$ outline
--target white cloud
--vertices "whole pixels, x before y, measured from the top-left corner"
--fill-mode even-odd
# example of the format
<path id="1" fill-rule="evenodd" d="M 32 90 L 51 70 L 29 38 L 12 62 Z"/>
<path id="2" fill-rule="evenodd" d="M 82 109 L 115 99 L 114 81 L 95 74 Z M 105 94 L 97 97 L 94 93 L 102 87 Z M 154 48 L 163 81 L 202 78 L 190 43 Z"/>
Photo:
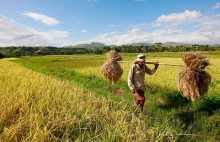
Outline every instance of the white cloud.
<path id="1" fill-rule="evenodd" d="M 105 40 L 105 39 L 110 37 L 111 36 L 118 34 L 118 32 L 116 31 L 114 32 L 107 33 L 103 34 L 100 34 L 94 37 L 95 40 L 103 40 L 101 39 Z"/>
<path id="2" fill-rule="evenodd" d="M 118 27 L 120 25 L 113 24 L 109 24 L 110 27 Z"/>
<path id="3" fill-rule="evenodd" d="M 152 29 L 147 32 L 144 30 L 148 25 L 148 29 L 150 24 L 141 24 L 133 26 L 133 28 L 123 33 L 119 32 L 115 32 L 114 34 L 108 33 L 100 34 L 91 39 L 83 42 L 100 42 L 109 45 L 120 45 L 133 43 L 144 42 L 152 43 L 159 42 L 167 42 L 169 41 L 185 43 L 198 44 L 220 44 L 220 14 L 215 15 L 203 16 L 197 19 L 198 22 L 191 25 L 193 30 L 189 31 L 188 29 L 184 29 L 180 26 L 176 26 L 167 28 L 167 26 L 160 26 L 160 29 Z M 196 28 L 192 27 L 196 26 Z"/>
<path id="4" fill-rule="evenodd" d="M 37 13 L 29 12 L 23 12 L 23 15 L 27 17 L 29 17 L 35 20 L 35 21 L 39 21 L 47 25 L 54 26 L 60 23 L 60 22 L 55 19 L 56 18 L 49 17 L 45 15 Z"/>
<path id="5" fill-rule="evenodd" d="M 81 32 L 85 33 L 88 32 L 86 29 L 82 29 Z"/>
<path id="6" fill-rule="evenodd" d="M 156 22 L 157 24 L 164 23 L 172 25 L 178 25 L 186 23 L 190 23 L 195 21 L 199 19 L 202 15 L 202 13 L 197 11 L 192 11 L 186 10 L 185 12 L 181 13 L 172 13 L 168 15 L 163 15 L 158 18 Z"/>
<path id="7" fill-rule="evenodd" d="M 162 16 L 158 17 L 157 21 L 149 23 L 143 23 L 134 25 L 128 28 L 125 32 L 117 31 L 109 32 L 98 34 L 92 38 L 87 40 L 82 40 L 75 37 L 69 40 L 65 40 L 70 34 L 66 31 L 54 30 L 46 32 L 40 32 L 30 28 L 26 27 L 15 22 L 0 15 L 0 46 L 16 45 L 22 45 L 26 46 L 30 45 L 34 46 L 43 45 L 50 45 L 59 46 L 74 45 L 80 43 L 100 42 L 109 45 L 120 45 L 141 42 L 147 42 L 151 43 L 160 42 L 166 42 L 170 41 L 177 42 L 197 44 L 220 44 L 220 14 L 215 14 L 203 15 L 199 12 L 195 11 L 186 11 L 182 13 L 174 13 Z M 81 32 L 87 32 L 87 29 L 82 29 Z M 184 24 L 188 24 L 186 29 L 184 29 Z M 170 24 L 172 26 L 166 26 Z"/>
<path id="8" fill-rule="evenodd" d="M 0 46 L 33 46 L 48 45 L 59 46 L 58 43 L 61 44 L 60 42 L 54 42 L 57 41 L 62 41 L 62 39 L 68 37 L 69 35 L 68 31 L 53 30 L 46 32 L 40 32 L 30 28 L 26 27 L 15 22 L 3 16 L 0 16 Z"/>
<path id="9" fill-rule="evenodd" d="M 46 39 L 52 40 L 58 38 L 63 38 L 68 37 L 69 33 L 70 32 L 65 31 L 55 30 L 50 30 L 52 31 L 44 32 L 38 32 L 38 34 L 43 36 L 47 38 Z"/>
<path id="10" fill-rule="evenodd" d="M 215 6 L 213 6 L 213 9 L 217 9 L 220 8 L 220 2 L 217 2 Z"/>
<path id="11" fill-rule="evenodd" d="M 79 38 L 75 37 L 72 37 L 72 40 L 77 40 Z"/>
<path id="12" fill-rule="evenodd" d="M 156 28 L 154 27 L 160 27 L 162 25 L 159 23 L 153 23 L 155 24 L 152 24 L 152 27 Z"/>

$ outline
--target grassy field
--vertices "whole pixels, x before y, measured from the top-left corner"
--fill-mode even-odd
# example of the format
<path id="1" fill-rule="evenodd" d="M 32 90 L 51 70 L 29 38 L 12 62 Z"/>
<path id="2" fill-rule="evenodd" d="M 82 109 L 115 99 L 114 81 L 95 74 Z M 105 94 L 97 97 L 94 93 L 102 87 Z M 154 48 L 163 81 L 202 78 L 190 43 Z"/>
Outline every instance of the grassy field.
<path id="1" fill-rule="evenodd" d="M 119 82 L 113 85 L 105 81 L 102 76 L 100 70 L 100 66 L 104 63 L 106 59 L 105 55 L 82 55 L 60 56 L 24 57 L 12 61 L 19 63 L 23 66 L 33 71 L 28 70 L 14 63 L 11 63 L 6 60 L 0 60 L 1 72 L 1 82 L 3 82 L 3 86 L 0 91 L 1 97 L 0 129 L 1 137 L 9 140 L 15 138 L 20 138 L 28 141 L 43 138 L 44 141 L 62 140 L 97 141 L 150 141 L 216 141 L 220 141 L 220 75 L 220 52 L 207 52 L 203 54 L 209 58 L 211 65 L 206 69 L 212 76 L 212 82 L 208 92 L 200 101 L 192 102 L 182 97 L 176 86 L 177 76 L 181 68 L 177 67 L 160 66 L 157 72 L 152 76 L 146 76 L 147 89 L 145 94 L 147 99 L 144 110 L 147 117 L 140 117 L 138 111 L 132 107 L 134 98 L 127 86 L 127 79 L 128 71 L 131 65 L 127 63 L 121 64 L 124 71 L 123 75 Z M 147 53 L 147 60 L 168 63 L 183 64 L 181 58 L 184 53 Z M 128 60 L 133 61 L 137 54 L 121 54 L 124 60 Z M 39 119 L 46 111 L 46 120 Z M 38 100 L 36 105 L 31 106 L 24 103 L 32 103 Z M 49 128 L 45 127 L 50 124 L 54 126 Z M 20 100 L 14 104 L 15 99 Z M 20 68 L 22 71 L 15 71 Z M 20 132 L 21 128 L 25 130 Z M 57 117 L 53 117 L 57 113 Z M 154 67 L 149 65 L 150 68 Z M 41 73 L 32 72 L 34 71 Z"/>

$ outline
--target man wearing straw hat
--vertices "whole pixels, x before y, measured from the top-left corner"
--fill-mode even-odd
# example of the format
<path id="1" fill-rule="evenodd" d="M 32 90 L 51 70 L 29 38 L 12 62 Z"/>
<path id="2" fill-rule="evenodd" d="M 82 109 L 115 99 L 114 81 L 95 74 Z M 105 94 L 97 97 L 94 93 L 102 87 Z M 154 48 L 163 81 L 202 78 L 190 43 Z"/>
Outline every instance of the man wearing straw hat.
<path id="1" fill-rule="evenodd" d="M 136 98 L 135 102 L 135 106 L 136 106 L 140 105 L 141 109 L 141 111 L 143 111 L 143 107 L 145 102 L 144 90 L 145 92 L 146 87 L 144 82 L 145 78 L 145 73 L 151 75 L 153 75 L 156 71 L 159 65 L 160 64 L 156 63 L 154 68 L 152 69 L 148 68 L 145 64 L 145 59 L 146 59 L 145 55 L 141 54 L 139 54 L 134 62 L 134 63 L 130 69 L 128 77 L 128 85 L 132 93 L 135 94 Z"/>

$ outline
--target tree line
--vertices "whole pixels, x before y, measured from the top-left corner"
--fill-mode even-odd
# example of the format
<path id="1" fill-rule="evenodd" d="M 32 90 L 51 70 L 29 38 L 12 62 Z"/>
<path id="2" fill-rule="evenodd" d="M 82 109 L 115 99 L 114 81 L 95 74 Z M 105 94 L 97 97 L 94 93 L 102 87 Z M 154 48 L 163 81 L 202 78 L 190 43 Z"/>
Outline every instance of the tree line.
<path id="1" fill-rule="evenodd" d="M 180 45 L 167 47 L 163 47 L 161 43 L 156 43 L 156 44 L 149 46 L 140 45 L 140 46 L 125 45 L 119 46 L 109 46 L 93 48 L 61 48 L 49 46 L 39 47 L 33 47 L 21 46 L 17 47 L 13 46 L 7 47 L 0 47 L 0 58 L 7 57 L 12 57 L 31 56 L 52 55 L 64 55 L 83 54 L 102 54 L 107 52 L 111 50 L 116 50 L 117 52 L 128 53 L 137 53 L 158 52 L 176 52 L 197 51 L 220 51 L 220 46 L 214 46 L 210 47 L 209 45 L 200 45 L 196 44 L 189 46 Z"/>

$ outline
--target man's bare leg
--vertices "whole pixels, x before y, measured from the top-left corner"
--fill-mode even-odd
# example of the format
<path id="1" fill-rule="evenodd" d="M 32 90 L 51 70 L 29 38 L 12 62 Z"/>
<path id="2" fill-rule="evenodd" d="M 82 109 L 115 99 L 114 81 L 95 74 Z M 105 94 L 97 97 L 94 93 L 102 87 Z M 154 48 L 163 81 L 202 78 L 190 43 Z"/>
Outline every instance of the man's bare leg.
<path id="1" fill-rule="evenodd" d="M 144 102 L 145 101 L 140 101 L 141 112 L 143 112 Z"/>

